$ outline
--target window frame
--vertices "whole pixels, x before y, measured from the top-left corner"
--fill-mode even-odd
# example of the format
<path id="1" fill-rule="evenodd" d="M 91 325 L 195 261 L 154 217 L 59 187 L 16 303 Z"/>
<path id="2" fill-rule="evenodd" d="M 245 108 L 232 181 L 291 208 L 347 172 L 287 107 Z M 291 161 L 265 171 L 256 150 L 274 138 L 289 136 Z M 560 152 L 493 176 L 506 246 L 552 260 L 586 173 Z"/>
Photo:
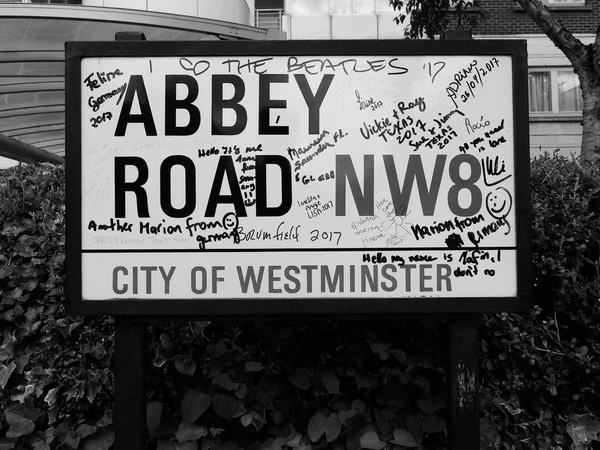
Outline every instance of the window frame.
<path id="1" fill-rule="evenodd" d="M 550 7 L 571 6 L 585 6 L 586 4 L 586 0 L 541 0 L 544 4 Z"/>
<path id="2" fill-rule="evenodd" d="M 537 112 L 533 111 L 529 111 L 530 118 L 573 118 L 577 119 L 582 117 L 582 111 L 559 111 L 559 104 L 558 72 L 567 72 L 574 73 L 572 67 L 568 66 L 540 66 L 536 67 L 529 67 L 528 73 L 543 72 L 550 72 L 551 111 L 541 111 Z M 531 96 L 531 93 L 528 86 L 528 96 Z"/>
<path id="3" fill-rule="evenodd" d="M 321 0 L 321 5 L 323 2 L 327 2 L 326 12 L 312 12 L 308 14 L 302 14 L 305 15 L 320 15 L 324 14 L 335 15 L 370 15 L 389 14 L 393 14 L 397 12 L 392 8 L 391 10 L 389 7 L 380 7 L 380 0 L 371 0 L 373 4 L 372 12 L 368 13 L 359 13 L 355 12 L 355 1 L 361 1 L 359 0 L 350 0 L 350 13 L 338 14 L 332 12 L 332 5 L 330 0 Z M 284 0 L 284 14 L 294 15 L 298 15 L 291 12 L 292 11 L 291 4 L 291 0 Z"/>

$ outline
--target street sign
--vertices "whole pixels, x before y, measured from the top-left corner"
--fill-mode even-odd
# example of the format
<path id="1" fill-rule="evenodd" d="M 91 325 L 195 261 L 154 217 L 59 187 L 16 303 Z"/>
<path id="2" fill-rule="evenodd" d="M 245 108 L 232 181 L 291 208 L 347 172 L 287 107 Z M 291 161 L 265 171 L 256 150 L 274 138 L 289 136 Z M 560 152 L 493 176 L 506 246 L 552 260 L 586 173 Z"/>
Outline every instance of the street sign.
<path id="1" fill-rule="evenodd" d="M 79 314 L 334 314 L 517 311 L 530 306 L 530 225 L 526 50 L 524 41 L 419 41 L 136 42 L 74 43 L 67 44 L 67 258 L 69 307 Z"/>

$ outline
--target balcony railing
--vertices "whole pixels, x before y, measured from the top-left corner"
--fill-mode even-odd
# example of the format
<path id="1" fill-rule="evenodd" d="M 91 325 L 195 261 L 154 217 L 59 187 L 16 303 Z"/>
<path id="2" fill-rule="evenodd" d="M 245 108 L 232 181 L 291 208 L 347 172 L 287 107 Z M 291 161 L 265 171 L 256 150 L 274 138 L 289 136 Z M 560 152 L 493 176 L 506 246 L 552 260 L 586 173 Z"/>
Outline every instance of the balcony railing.
<path id="1" fill-rule="evenodd" d="M 281 30 L 283 10 L 281 9 L 256 9 L 255 12 L 255 26 L 262 28 L 270 29 Z"/>

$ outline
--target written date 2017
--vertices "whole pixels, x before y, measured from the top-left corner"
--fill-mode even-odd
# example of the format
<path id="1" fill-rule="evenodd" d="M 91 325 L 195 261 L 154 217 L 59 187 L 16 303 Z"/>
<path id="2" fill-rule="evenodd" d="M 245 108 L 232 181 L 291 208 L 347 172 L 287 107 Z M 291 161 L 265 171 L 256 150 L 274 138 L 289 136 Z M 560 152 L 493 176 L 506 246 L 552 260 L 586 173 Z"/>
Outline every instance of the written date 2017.
<path id="1" fill-rule="evenodd" d="M 321 231 L 317 229 L 310 231 L 310 238 L 311 242 L 319 240 L 323 240 L 333 242 L 338 246 L 343 232 L 335 231 L 330 232 L 326 231 Z"/>

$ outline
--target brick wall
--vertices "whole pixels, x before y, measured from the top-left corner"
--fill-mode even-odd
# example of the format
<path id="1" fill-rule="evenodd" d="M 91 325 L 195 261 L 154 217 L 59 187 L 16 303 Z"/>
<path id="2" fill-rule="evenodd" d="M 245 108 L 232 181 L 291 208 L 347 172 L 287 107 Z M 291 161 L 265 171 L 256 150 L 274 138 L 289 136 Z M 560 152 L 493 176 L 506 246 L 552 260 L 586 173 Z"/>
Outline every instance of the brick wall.
<path id="1" fill-rule="evenodd" d="M 515 1 L 507 0 L 481 0 L 482 10 L 487 14 L 487 19 L 483 19 L 477 29 L 473 30 L 475 34 L 483 35 L 498 34 L 539 34 L 541 30 L 520 7 Z M 576 9 L 550 9 L 554 16 L 564 24 L 572 33 L 595 33 L 596 29 L 600 23 L 600 0 L 586 0 L 586 5 Z"/>

